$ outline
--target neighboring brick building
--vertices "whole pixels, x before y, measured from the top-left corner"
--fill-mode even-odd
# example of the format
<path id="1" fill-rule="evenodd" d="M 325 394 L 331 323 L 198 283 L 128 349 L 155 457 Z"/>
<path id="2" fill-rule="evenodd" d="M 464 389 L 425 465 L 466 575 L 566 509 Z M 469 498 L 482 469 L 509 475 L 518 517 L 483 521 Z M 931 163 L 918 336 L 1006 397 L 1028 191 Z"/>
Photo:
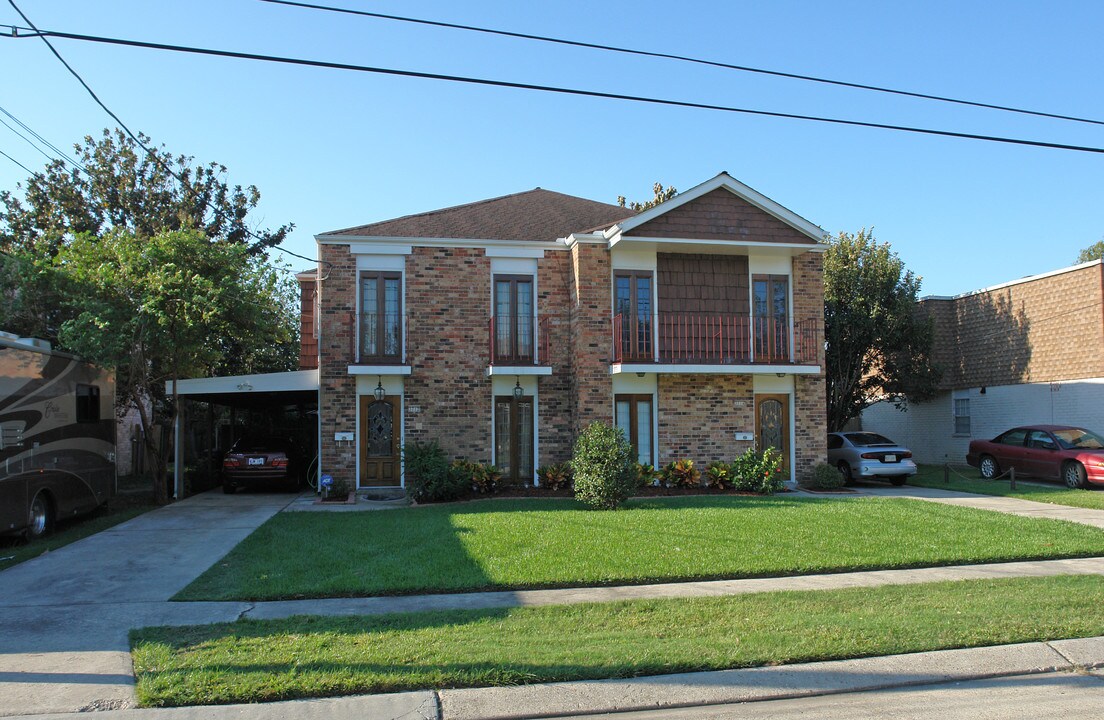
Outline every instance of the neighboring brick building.
<path id="1" fill-rule="evenodd" d="M 951 297 L 922 298 L 917 309 L 933 319 L 935 333 L 933 360 L 944 370 L 939 395 L 930 402 L 908 405 L 904 413 L 888 403 L 880 403 L 863 412 L 862 425 L 908 445 L 920 462 L 964 462 L 970 438 L 989 439 L 1016 425 L 1042 423 L 1071 424 L 1104 431 L 1104 265 L 1098 260 Z"/>
<path id="2" fill-rule="evenodd" d="M 304 357 L 304 367 L 319 367 L 321 471 L 366 486 L 400 486 L 402 444 L 437 439 L 450 455 L 498 465 L 515 482 L 532 483 L 539 466 L 568 459 L 576 434 L 596 419 L 623 427 L 641 459 L 658 466 L 686 456 L 700 463 L 732 458 L 754 442 L 782 447 L 794 478 L 804 477 L 825 454 L 822 254 L 824 231 L 724 173 L 643 213 L 540 189 L 318 235 L 320 272 L 303 274 L 304 348 L 317 348 L 317 357 Z"/>

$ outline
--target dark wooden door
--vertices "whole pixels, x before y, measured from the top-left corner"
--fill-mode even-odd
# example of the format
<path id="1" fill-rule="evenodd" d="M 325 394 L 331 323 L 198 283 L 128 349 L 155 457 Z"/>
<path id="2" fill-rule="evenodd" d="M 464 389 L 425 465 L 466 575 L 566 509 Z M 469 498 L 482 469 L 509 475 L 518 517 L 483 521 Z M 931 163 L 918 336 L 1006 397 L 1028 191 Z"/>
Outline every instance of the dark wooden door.
<path id="1" fill-rule="evenodd" d="M 755 396 L 755 414 L 757 447 L 760 452 L 772 447 L 779 451 L 783 459 L 783 474 L 789 478 L 790 433 L 789 410 L 789 396 L 782 394 L 762 394 Z"/>
<path id="2" fill-rule="evenodd" d="M 381 401 L 372 396 L 361 396 L 360 401 L 360 486 L 400 486 L 400 437 L 401 433 L 400 398 L 386 395 Z"/>
<path id="3" fill-rule="evenodd" d="M 515 398 L 511 396 L 500 396 L 495 398 L 495 464 L 502 472 L 502 481 L 509 484 L 531 483 L 533 479 L 534 447 L 534 409 L 532 397 Z"/>

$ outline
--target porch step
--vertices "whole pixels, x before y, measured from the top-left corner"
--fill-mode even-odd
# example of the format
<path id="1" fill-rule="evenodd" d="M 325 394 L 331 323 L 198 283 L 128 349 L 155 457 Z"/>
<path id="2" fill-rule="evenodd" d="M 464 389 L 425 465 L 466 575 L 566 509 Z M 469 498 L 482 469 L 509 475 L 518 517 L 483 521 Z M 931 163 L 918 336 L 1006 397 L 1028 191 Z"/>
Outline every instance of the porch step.
<path id="1" fill-rule="evenodd" d="M 377 504 L 396 505 L 409 505 L 410 501 L 404 489 L 388 488 L 379 489 L 363 488 L 357 491 L 357 495 L 358 501 Z"/>

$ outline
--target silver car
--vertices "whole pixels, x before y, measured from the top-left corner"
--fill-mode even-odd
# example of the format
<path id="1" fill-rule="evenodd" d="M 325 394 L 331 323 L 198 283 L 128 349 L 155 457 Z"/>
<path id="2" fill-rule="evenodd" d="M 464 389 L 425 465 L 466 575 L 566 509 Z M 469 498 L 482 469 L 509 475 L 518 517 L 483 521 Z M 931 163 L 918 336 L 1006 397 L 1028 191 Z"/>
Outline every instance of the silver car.
<path id="1" fill-rule="evenodd" d="M 829 433 L 827 441 L 827 450 L 828 462 L 836 466 L 848 483 L 858 479 L 873 478 L 884 478 L 895 485 L 903 485 L 908 477 L 917 473 L 917 467 L 911 458 L 912 454 L 908 449 L 877 433 L 861 431 Z"/>

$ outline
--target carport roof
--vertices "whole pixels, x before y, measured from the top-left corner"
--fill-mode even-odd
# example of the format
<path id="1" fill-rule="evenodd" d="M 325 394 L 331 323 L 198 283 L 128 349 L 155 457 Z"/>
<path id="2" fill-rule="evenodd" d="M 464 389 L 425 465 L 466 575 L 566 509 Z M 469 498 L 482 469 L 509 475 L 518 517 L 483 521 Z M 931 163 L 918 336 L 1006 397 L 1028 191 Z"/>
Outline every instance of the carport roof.
<path id="1" fill-rule="evenodd" d="M 207 378 L 184 379 L 179 381 L 179 395 L 188 399 L 231 405 L 253 404 L 262 399 L 282 403 L 317 402 L 317 393 L 319 389 L 319 374 L 317 369 L 284 372 Z M 165 390 L 170 396 L 173 392 L 173 381 L 167 381 Z"/>

